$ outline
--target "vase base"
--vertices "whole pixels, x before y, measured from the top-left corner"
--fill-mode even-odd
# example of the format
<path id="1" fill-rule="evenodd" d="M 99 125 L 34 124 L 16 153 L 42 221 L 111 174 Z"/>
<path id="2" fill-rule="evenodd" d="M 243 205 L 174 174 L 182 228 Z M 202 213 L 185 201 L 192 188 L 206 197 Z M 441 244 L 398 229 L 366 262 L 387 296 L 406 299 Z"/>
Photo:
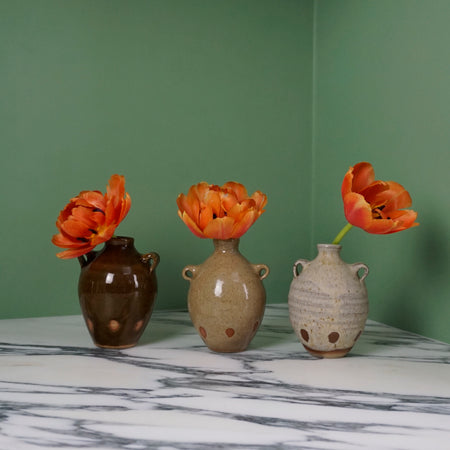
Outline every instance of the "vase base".
<path id="1" fill-rule="evenodd" d="M 237 353 L 244 352 L 247 348 L 248 347 L 230 348 L 217 348 L 209 347 L 208 345 L 208 349 L 216 353 Z"/>
<path id="2" fill-rule="evenodd" d="M 115 345 L 109 345 L 101 344 L 94 342 L 95 345 L 100 348 L 109 349 L 115 349 L 117 350 L 131 348 L 137 345 L 137 341 L 136 343 L 129 344 Z"/>
<path id="3" fill-rule="evenodd" d="M 343 349 L 339 349 L 327 351 L 322 351 L 313 349 L 303 344 L 304 348 L 313 356 L 320 358 L 334 359 L 343 357 L 348 353 L 349 353 L 352 348 L 352 347 L 347 348 Z"/>

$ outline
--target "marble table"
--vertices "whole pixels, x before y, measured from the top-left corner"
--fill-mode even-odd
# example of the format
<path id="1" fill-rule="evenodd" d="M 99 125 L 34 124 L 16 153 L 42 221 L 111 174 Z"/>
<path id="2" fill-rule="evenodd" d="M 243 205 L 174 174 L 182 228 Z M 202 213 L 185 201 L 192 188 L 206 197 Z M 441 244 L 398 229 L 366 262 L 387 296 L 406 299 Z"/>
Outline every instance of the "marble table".
<path id="1" fill-rule="evenodd" d="M 125 350 L 104 350 L 93 345 L 81 316 L 0 320 L 0 450 L 40 449 L 261 449 L 450 449 L 450 345 L 369 321 L 362 336 L 348 356 L 333 360 L 315 359 L 304 350 L 291 329 L 286 305 L 269 305 L 260 329 L 248 350 L 238 354 L 216 354 L 206 348 L 192 326 L 186 311 L 156 311 L 137 347 Z"/>

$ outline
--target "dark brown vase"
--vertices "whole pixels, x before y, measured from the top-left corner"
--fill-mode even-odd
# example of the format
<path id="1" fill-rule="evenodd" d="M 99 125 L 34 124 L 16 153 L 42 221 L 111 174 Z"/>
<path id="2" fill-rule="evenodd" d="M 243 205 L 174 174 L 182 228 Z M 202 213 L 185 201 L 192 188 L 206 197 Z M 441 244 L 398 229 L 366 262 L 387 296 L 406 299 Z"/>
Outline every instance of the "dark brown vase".
<path id="1" fill-rule="evenodd" d="M 134 248 L 134 239 L 129 237 L 114 237 L 107 241 L 102 251 L 93 251 L 78 258 L 81 266 L 78 290 L 81 309 L 89 331 L 95 345 L 105 348 L 129 348 L 137 344 L 151 316 L 157 292 L 157 282 L 155 270 L 159 262 L 159 255 L 154 252 L 141 254 Z"/>

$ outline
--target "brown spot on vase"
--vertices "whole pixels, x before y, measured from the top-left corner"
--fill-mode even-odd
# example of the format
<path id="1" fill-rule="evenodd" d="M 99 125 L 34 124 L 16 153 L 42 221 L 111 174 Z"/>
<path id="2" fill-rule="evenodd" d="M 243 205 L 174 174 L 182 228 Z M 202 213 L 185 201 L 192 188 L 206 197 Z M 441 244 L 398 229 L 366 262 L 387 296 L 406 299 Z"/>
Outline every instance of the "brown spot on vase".
<path id="1" fill-rule="evenodd" d="M 140 320 L 136 322 L 134 329 L 135 331 L 139 331 L 142 327 L 144 322 L 142 321 L 144 320 Z"/>
<path id="2" fill-rule="evenodd" d="M 357 340 L 358 340 L 362 333 L 362 330 L 360 330 L 356 336 L 354 340 L 355 343 Z"/>
<path id="3" fill-rule="evenodd" d="M 228 337 L 230 338 L 235 334 L 235 330 L 232 328 L 227 328 L 225 332 Z"/>
<path id="4" fill-rule="evenodd" d="M 92 320 L 88 318 L 87 321 L 87 325 L 90 332 L 93 333 L 94 329 L 94 326 Z"/>
<path id="5" fill-rule="evenodd" d="M 116 332 L 118 331 L 120 327 L 120 323 L 116 320 L 110 320 L 108 326 L 108 327 L 112 332 Z"/>
<path id="6" fill-rule="evenodd" d="M 205 328 L 204 329 L 201 325 L 199 328 L 199 332 L 201 336 L 205 339 L 206 339 L 207 335 Z"/>
<path id="7" fill-rule="evenodd" d="M 328 335 L 328 339 L 330 343 L 334 343 L 337 342 L 340 336 L 338 332 L 333 332 Z"/>
<path id="8" fill-rule="evenodd" d="M 253 327 L 253 332 L 256 332 L 259 326 L 259 321 L 256 321 Z"/>
<path id="9" fill-rule="evenodd" d="M 301 329 L 300 333 L 301 333 L 302 338 L 307 342 L 309 341 L 309 334 L 305 329 Z"/>

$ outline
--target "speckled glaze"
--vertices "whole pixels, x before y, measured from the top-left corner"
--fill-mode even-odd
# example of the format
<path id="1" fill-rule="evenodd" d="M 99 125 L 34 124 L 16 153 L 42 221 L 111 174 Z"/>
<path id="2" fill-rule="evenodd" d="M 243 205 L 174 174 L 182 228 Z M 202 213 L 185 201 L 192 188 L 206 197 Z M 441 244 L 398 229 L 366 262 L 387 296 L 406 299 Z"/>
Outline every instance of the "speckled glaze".
<path id="1" fill-rule="evenodd" d="M 80 304 L 86 324 L 95 345 L 105 348 L 127 348 L 136 345 L 150 319 L 157 293 L 157 282 L 155 270 L 159 262 L 159 255 L 154 252 L 141 255 L 134 247 L 134 239 L 129 237 L 114 237 L 107 241 L 102 251 L 93 251 L 78 258 L 81 266 L 81 271 L 78 288 Z"/>
<path id="2" fill-rule="evenodd" d="M 193 324 L 208 348 L 216 352 L 239 352 L 245 350 L 256 333 L 263 319 L 266 299 L 265 291 L 262 281 L 269 273 L 269 267 L 264 264 L 251 264 L 239 251 L 239 239 L 213 240 L 214 246 L 214 252 L 202 265 L 190 265 L 185 267 L 182 272 L 183 278 L 191 282 L 188 294 L 188 309 Z"/>
<path id="3" fill-rule="evenodd" d="M 297 260 L 293 267 L 294 278 L 291 284 L 289 294 L 289 314 L 292 326 L 303 346 L 314 356 L 326 358 L 338 358 L 346 355 L 351 349 L 363 331 L 368 315 L 368 296 L 364 281 L 369 271 L 364 263 L 346 264 L 340 257 L 341 245 L 317 244 L 318 254 L 314 260 L 310 261 L 303 259 Z M 298 266 L 302 266 L 302 272 L 298 274 Z"/>

